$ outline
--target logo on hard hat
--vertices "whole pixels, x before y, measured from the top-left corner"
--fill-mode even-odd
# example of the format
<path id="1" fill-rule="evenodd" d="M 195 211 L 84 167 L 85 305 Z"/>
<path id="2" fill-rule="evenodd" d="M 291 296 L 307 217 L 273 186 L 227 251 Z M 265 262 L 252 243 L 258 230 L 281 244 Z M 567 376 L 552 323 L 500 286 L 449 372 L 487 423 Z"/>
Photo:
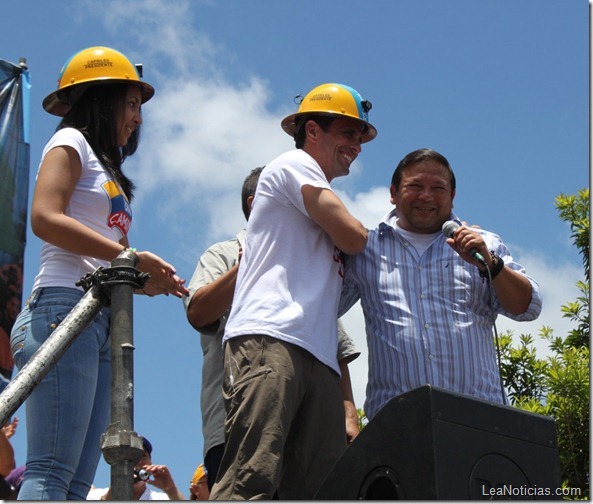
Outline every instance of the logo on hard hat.
<path id="1" fill-rule="evenodd" d="M 90 60 L 85 63 L 87 64 L 84 64 L 84 68 L 86 69 L 102 67 L 113 67 L 113 62 L 106 58 L 104 59 L 100 59 Z"/>
<path id="2" fill-rule="evenodd" d="M 310 99 L 310 101 L 330 101 L 332 100 L 332 96 L 328 93 L 320 93 L 313 95 Z"/>

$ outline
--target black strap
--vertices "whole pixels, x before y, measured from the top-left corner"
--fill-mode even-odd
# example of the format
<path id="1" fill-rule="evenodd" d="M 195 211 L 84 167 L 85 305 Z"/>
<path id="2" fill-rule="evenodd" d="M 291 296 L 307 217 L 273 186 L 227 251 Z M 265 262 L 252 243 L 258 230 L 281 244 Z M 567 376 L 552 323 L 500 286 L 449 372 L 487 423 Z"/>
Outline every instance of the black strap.
<path id="1" fill-rule="evenodd" d="M 503 259 L 491 251 L 492 261 L 492 265 L 488 268 L 490 272 L 490 275 L 485 271 L 480 270 L 479 274 L 483 278 L 488 278 L 492 280 L 497 276 L 504 267 L 504 263 Z"/>

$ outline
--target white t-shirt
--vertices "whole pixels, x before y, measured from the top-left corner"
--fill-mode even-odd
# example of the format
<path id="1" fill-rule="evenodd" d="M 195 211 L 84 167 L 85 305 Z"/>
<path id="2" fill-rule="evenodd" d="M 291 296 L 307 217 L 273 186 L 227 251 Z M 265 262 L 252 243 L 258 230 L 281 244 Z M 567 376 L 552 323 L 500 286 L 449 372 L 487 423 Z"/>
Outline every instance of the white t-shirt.
<path id="1" fill-rule="evenodd" d="M 147 485 L 145 490 L 140 496 L 139 500 L 170 500 L 166 493 L 153 490 L 149 487 Z M 107 493 L 108 488 L 92 488 L 89 492 L 86 500 L 101 500 L 101 497 Z"/>
<path id="2" fill-rule="evenodd" d="M 239 269 L 235 294 L 223 341 L 238 336 L 250 334 L 264 334 L 304 348 L 319 360 L 339 373 L 337 361 L 337 310 L 343 275 L 341 254 L 329 237 L 309 216 L 304 205 L 301 189 L 306 185 L 332 190 L 322 170 L 316 161 L 302 150 L 298 149 L 283 154 L 267 165 L 261 174 L 247 227 L 245 247 Z"/>
<path id="3" fill-rule="evenodd" d="M 68 206 L 66 210 L 66 214 L 111 240 L 118 242 L 127 234 L 132 222 L 132 213 L 128 200 L 123 191 L 96 156 L 85 138 L 77 129 L 65 128 L 56 132 L 44 148 L 42 160 L 51 149 L 60 146 L 69 146 L 76 150 L 80 158 L 82 169 L 80 178 L 75 187 Z M 109 268 L 110 262 L 72 253 L 44 241 L 41 250 L 40 269 L 33 286 L 33 290 L 41 287 L 54 286 L 78 288 L 74 284 L 87 274 L 95 271 L 100 266 Z"/>
<path id="4" fill-rule="evenodd" d="M 398 230 L 402 236 L 407 242 L 411 243 L 418 253 L 420 258 L 424 253 L 430 246 L 434 240 L 442 234 L 440 231 L 436 233 L 420 233 L 409 231 L 400 226 L 396 220 L 396 225 Z"/>

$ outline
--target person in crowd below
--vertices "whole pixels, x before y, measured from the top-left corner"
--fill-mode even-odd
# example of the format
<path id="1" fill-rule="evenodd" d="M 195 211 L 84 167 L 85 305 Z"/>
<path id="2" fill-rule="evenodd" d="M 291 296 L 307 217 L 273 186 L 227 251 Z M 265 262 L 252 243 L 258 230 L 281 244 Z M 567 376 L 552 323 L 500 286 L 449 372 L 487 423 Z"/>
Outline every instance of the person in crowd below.
<path id="1" fill-rule="evenodd" d="M 369 356 L 369 376 L 364 409 L 369 420 L 393 397 L 427 384 L 458 393 L 500 403 L 504 400 L 493 340 L 493 325 L 497 315 L 504 315 L 518 321 L 532 321 L 541 313 L 541 298 L 538 285 L 512 257 L 509 250 L 497 235 L 487 231 L 465 226 L 452 211 L 456 188 L 456 179 L 447 159 L 432 149 L 420 149 L 405 155 L 395 170 L 390 185 L 391 202 L 395 207 L 369 235 L 367 246 L 362 254 L 347 257 L 339 313 L 343 314 L 360 299 L 365 319 Z M 442 230 L 447 221 L 447 235 Z"/>
<path id="2" fill-rule="evenodd" d="M 212 489 L 224 450 L 224 423 L 225 411 L 222 393 L 223 371 L 223 361 L 222 340 L 226 323 L 231 307 L 235 287 L 238 268 L 245 239 L 244 229 L 233 239 L 214 244 L 201 256 L 188 286 L 191 295 L 183 298 L 188 320 L 192 326 L 201 333 L 201 343 L 203 354 L 201 405 L 203 439 L 204 441 L 204 465 L 207 471 L 208 490 Z M 346 432 L 349 443 L 358 435 L 359 431 L 357 414 L 352 392 L 348 364 L 360 355 L 339 320 L 338 325 L 338 360 L 342 375 L 341 382 L 344 398 L 346 421 Z M 248 220 L 259 177 L 263 167 L 253 169 L 243 183 L 241 195 L 242 209 L 246 220 Z"/>
<path id="3" fill-rule="evenodd" d="M 122 172 L 122 162 L 136 151 L 142 119 L 141 105 L 153 96 L 154 88 L 140 79 L 137 69 L 122 53 L 108 47 L 91 47 L 72 56 L 63 67 L 58 80 L 58 88 L 43 100 L 45 111 L 63 118 L 45 148 L 37 176 L 31 211 L 31 229 L 42 241 L 40 268 L 26 305 L 18 316 L 11 333 L 11 347 L 16 365 L 21 368 L 84 295 L 84 291 L 75 285 L 81 278 L 101 267 L 109 267 L 112 260 L 129 247 L 127 235 L 132 221 L 131 207 L 134 185 Z M 27 447 L 26 469 L 19 500 L 85 500 L 100 457 L 100 437 L 108 423 L 110 407 L 110 309 L 105 306 L 75 340 L 26 401 Z M 137 268 L 151 275 L 142 292 L 149 295 L 162 294 L 180 296 L 188 294 L 173 266 L 151 252 L 139 251 Z"/>
<path id="4" fill-rule="evenodd" d="M 0 499 L 5 500 L 15 500 L 18 490 L 14 483 L 17 483 L 18 473 L 22 474 L 23 466 L 17 468 L 15 458 L 14 449 L 9 439 L 15 434 L 18 424 L 18 417 L 14 417 L 11 421 L 7 421 L 5 425 L 0 428 Z"/>
<path id="5" fill-rule="evenodd" d="M 205 467 L 204 464 L 200 464 L 196 469 L 192 478 L 189 489 L 190 495 L 190 500 L 209 500 L 210 490 L 208 486 L 208 472 Z"/>
<path id="6" fill-rule="evenodd" d="M 18 417 L 14 417 L 12 420 L 5 422 L 7 423 L 0 428 L 0 476 L 5 477 L 13 470 L 15 469 L 16 465 L 14 449 L 10 441 L 10 439 L 16 431 L 19 422 Z"/>
<path id="7" fill-rule="evenodd" d="M 3 498 L 5 500 L 17 500 L 20 489 L 22 485 L 23 477 L 26 467 L 23 465 L 15 467 L 6 477 L 5 480 L 9 486 L 11 491 L 9 495 Z"/>
<path id="8" fill-rule="evenodd" d="M 152 461 L 152 454 L 153 448 L 151 443 L 147 439 L 143 437 L 143 456 L 135 465 L 135 471 L 133 490 L 133 496 L 134 500 L 186 500 L 184 495 L 179 491 L 167 466 L 163 465 L 155 465 Z M 85 499 L 90 500 L 111 500 L 111 488 L 92 488 Z M 153 490 L 147 486 L 147 483 L 158 488 L 161 492 Z M 148 480 L 141 477 L 141 471 L 147 473 Z"/>
<path id="9" fill-rule="evenodd" d="M 330 83 L 316 87 L 304 97 L 297 112 L 282 120 L 282 128 L 295 138 L 295 149 L 281 155 L 267 165 L 260 175 L 247 228 L 231 311 L 225 328 L 223 389 L 225 404 L 225 449 L 210 499 L 270 499 L 276 494 L 281 499 L 311 499 L 346 446 L 345 420 L 337 357 L 337 310 L 342 280 L 342 253 L 357 254 L 365 248 L 367 229 L 352 216 L 329 185 L 334 178 L 347 175 L 351 165 L 361 151 L 361 144 L 375 138 L 376 130 L 368 121 L 369 102 L 348 86 Z"/>

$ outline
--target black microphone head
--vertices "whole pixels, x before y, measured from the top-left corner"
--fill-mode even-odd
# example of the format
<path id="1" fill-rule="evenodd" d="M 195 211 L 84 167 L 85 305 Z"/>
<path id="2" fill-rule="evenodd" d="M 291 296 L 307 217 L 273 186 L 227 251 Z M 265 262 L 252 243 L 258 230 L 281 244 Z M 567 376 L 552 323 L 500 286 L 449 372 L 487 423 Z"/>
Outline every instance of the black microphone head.
<path id="1" fill-rule="evenodd" d="M 456 230 L 460 227 L 458 223 L 452 220 L 449 220 L 444 223 L 442 227 L 443 232 L 446 237 L 451 238 Z"/>

